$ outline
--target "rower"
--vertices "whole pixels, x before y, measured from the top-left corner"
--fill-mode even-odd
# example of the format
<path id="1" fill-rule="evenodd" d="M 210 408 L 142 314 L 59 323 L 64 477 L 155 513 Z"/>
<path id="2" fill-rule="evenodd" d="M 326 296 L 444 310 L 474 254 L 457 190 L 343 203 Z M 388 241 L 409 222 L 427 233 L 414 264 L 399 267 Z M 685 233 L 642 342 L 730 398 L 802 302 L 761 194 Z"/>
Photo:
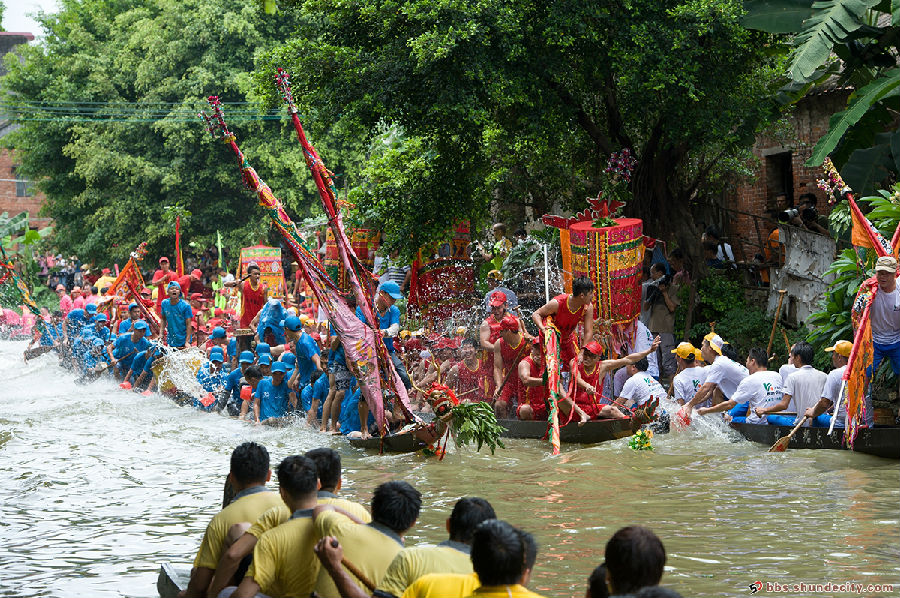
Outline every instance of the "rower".
<path id="1" fill-rule="evenodd" d="M 178 283 L 173 281 L 167 285 L 167 293 L 168 297 L 161 302 L 161 318 L 162 322 L 160 336 L 161 341 L 173 348 L 182 349 L 190 344 L 192 336 L 192 322 L 193 312 L 188 302 L 183 299 L 181 288 Z"/>
<path id="2" fill-rule="evenodd" d="M 272 475 L 269 466 L 269 455 L 265 447 L 253 442 L 247 442 L 240 445 L 232 452 L 228 480 L 237 493 L 229 504 L 215 516 L 207 527 L 199 550 L 194 560 L 188 587 L 180 594 L 180 598 L 204 598 L 224 548 L 224 542 L 228 531 L 233 524 L 245 521 L 255 521 L 265 510 L 283 503 L 280 494 L 268 490 L 265 485 Z"/>
<path id="3" fill-rule="evenodd" d="M 769 424 L 789 426 L 796 425 L 802 418 L 807 409 L 815 406 L 821 398 L 827 377 L 825 373 L 813 368 L 814 350 L 808 342 L 797 342 L 792 350 L 793 363 L 799 369 L 789 375 L 783 389 L 784 393 L 783 397 L 780 401 L 765 407 L 761 406 L 754 408 L 754 413 L 760 417 L 771 413 L 775 413 L 786 409 L 792 400 L 798 411 L 797 415 L 794 419 L 788 416 L 772 415 L 767 418 Z M 803 427 L 807 427 L 811 424 L 807 420 Z"/>
<path id="4" fill-rule="evenodd" d="M 241 380 L 244 374 L 249 367 L 254 364 L 254 354 L 250 351 L 242 351 L 239 357 L 239 366 L 225 376 L 224 385 L 225 391 L 231 393 L 230 397 L 226 404 L 226 408 L 229 415 L 236 416 L 240 414 L 241 400 L 240 396 L 241 388 Z"/>
<path id="5" fill-rule="evenodd" d="M 517 373 L 519 364 L 526 356 L 530 344 L 520 329 L 520 322 L 509 313 L 500 321 L 500 337 L 493 347 L 493 376 L 496 389 L 493 396 L 495 413 L 498 419 L 506 418 L 508 410 L 518 399 L 520 385 Z"/>
<path id="6" fill-rule="evenodd" d="M 576 331 L 578 324 L 583 323 L 584 329 L 583 343 L 587 344 L 593 340 L 593 325 L 594 321 L 593 304 L 594 284 L 586 277 L 578 277 L 572 282 L 572 294 L 561 294 L 555 297 L 532 314 L 532 319 L 540 331 L 542 339 L 546 331 L 546 319 L 552 316 L 554 324 L 559 332 L 560 366 L 567 369 L 578 354 Z"/>
<path id="7" fill-rule="evenodd" d="M 457 397 L 463 402 L 481 402 L 486 400 L 486 382 L 482 372 L 478 354 L 478 342 L 470 338 L 462 340 L 461 350 L 462 358 L 450 371 L 447 378 L 447 385 L 455 389 Z"/>
<path id="8" fill-rule="evenodd" d="M 518 419 L 523 420 L 546 420 L 548 416 L 547 405 L 548 391 L 547 384 L 543 377 L 545 368 L 543 358 L 541 343 L 539 338 L 534 338 L 531 342 L 530 354 L 521 361 L 518 366 L 518 374 L 521 387 L 520 402 L 516 412 Z"/>
<path id="9" fill-rule="evenodd" d="M 691 342 L 683 342 L 671 351 L 676 357 L 678 371 L 673 380 L 673 399 L 682 406 L 693 398 L 706 379 L 706 368 L 701 367 L 698 362 L 701 361 L 701 351 L 693 346 Z M 712 403 L 707 399 L 702 406 L 708 406 Z"/>
<path id="10" fill-rule="evenodd" d="M 574 407 L 582 423 L 590 419 L 603 418 L 623 419 L 628 417 L 615 406 L 608 404 L 602 404 L 602 387 L 607 373 L 622 365 L 617 362 L 621 362 L 629 368 L 635 361 L 628 359 L 635 356 L 628 356 L 623 360 L 613 360 L 599 361 L 604 351 L 603 347 L 596 341 L 588 342 L 582 351 L 582 358 L 580 364 L 576 358 L 570 364 L 570 370 L 575 373 L 569 392 L 569 400 L 574 401 Z M 642 356 L 635 359 L 638 363 L 642 360 L 646 361 L 646 354 L 634 354 Z M 654 351 L 659 343 L 659 338 L 652 346 Z"/>
<path id="11" fill-rule="evenodd" d="M 508 315 L 515 317 L 508 309 L 508 296 L 502 291 L 496 290 L 489 294 L 489 302 L 490 312 L 480 325 L 479 338 L 481 348 L 484 352 L 481 358 L 482 375 L 487 379 L 488 386 L 486 396 L 493 396 L 496 390 L 495 382 L 493 376 L 493 346 L 500 339 L 501 321 Z"/>
<path id="12" fill-rule="evenodd" d="M 705 381 L 692 399 L 686 402 L 679 412 L 689 420 L 692 408 L 710 398 L 714 406 L 723 400 L 730 399 L 739 384 L 749 373 L 746 368 L 726 357 L 722 352 L 722 347 L 727 343 L 717 334 L 712 332 L 705 336 L 701 348 L 701 354 L 704 360 L 711 365 L 707 369 Z"/>
<path id="13" fill-rule="evenodd" d="M 828 375 L 820 399 L 817 404 L 807 409 L 804 414 L 810 418 L 813 426 L 830 427 L 832 418 L 835 420 L 834 428 L 845 428 L 847 417 L 846 407 L 847 401 L 846 390 L 841 400 L 841 388 L 844 383 L 843 378 L 853 346 L 852 342 L 845 340 L 839 340 L 832 346 L 824 350 L 832 353 L 831 357 L 834 368 Z M 874 414 L 871 399 L 871 393 L 865 393 L 865 422 L 868 427 L 874 426 Z M 835 413 L 833 409 L 838 402 L 840 402 L 839 410 Z M 828 410 L 833 413 L 828 415 Z"/>
<path id="14" fill-rule="evenodd" d="M 118 326 L 118 334 L 122 334 L 131 330 L 134 323 L 141 319 L 141 312 L 140 308 L 136 302 L 131 302 L 128 307 L 128 319 L 121 321 Z"/>
<path id="15" fill-rule="evenodd" d="M 208 360 L 201 365 L 196 374 L 196 380 L 204 390 L 209 394 L 204 397 L 195 397 L 193 405 L 195 408 L 207 411 L 213 410 L 219 403 L 219 395 L 224 394 L 225 380 L 225 376 L 222 368 L 224 360 L 224 352 L 221 347 L 216 347 L 210 353 Z"/>
<path id="16" fill-rule="evenodd" d="M 210 586 L 209 597 L 214 597 L 227 586 L 240 583 L 254 549 L 260 537 L 269 530 L 290 520 L 292 511 L 283 503 L 264 512 L 254 523 L 244 522 L 233 525 L 229 530 L 228 548 L 222 555 Z M 328 504 L 333 505 L 367 523 L 372 520 L 369 512 L 360 504 L 336 496 L 342 485 L 341 457 L 338 452 L 330 448 L 316 448 L 305 453 L 304 457 L 311 459 L 315 464 L 319 485 L 317 493 L 317 505 Z"/>
<path id="17" fill-rule="evenodd" d="M 372 522 L 367 524 L 334 505 L 320 504 L 312 511 L 317 535 L 320 540 L 315 550 L 323 566 L 319 572 L 315 593 L 322 598 L 340 598 L 353 595 L 354 588 L 359 591 L 359 579 L 347 572 L 341 562 L 343 558 L 354 564 L 364 576 L 374 584 L 380 583 L 395 557 L 403 547 L 403 537 L 413 526 L 418 518 L 421 505 L 421 494 L 405 481 L 390 481 L 376 487 L 371 502 Z M 326 544 L 336 549 L 325 554 L 320 548 Z"/>
<path id="18" fill-rule="evenodd" d="M 666 391 L 656 379 L 648 373 L 649 363 L 646 357 L 627 365 L 627 372 L 629 376 L 625 383 L 619 396 L 615 404 L 638 408 L 655 398 L 660 399 L 666 395 Z"/>
<path id="19" fill-rule="evenodd" d="M 288 385 L 285 379 L 286 367 L 285 363 L 279 361 L 271 364 L 271 377 L 264 378 L 258 385 L 254 394 L 256 398 L 253 405 L 255 419 L 261 422 L 269 419 L 285 417 L 288 407 L 297 408 L 297 395 Z"/>
<path id="20" fill-rule="evenodd" d="M 746 362 L 749 375 L 741 381 L 731 398 L 715 406 L 698 408 L 697 413 L 702 416 L 707 414 L 731 410 L 726 416 L 726 421 L 737 423 L 764 424 L 768 421 L 765 416 L 759 417 L 756 412 L 756 407 L 767 407 L 778 403 L 782 397 L 781 376 L 779 372 L 768 371 L 767 367 L 768 357 L 763 349 L 758 347 L 750 349 Z"/>

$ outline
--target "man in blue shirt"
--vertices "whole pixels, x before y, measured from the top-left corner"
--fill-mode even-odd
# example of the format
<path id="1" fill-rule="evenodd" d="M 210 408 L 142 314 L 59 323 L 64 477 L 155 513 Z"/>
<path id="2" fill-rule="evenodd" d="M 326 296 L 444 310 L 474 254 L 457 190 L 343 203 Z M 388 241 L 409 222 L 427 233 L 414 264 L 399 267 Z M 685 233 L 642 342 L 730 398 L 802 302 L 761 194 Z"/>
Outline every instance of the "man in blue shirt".
<path id="1" fill-rule="evenodd" d="M 105 370 L 106 360 L 106 356 L 103 351 L 104 347 L 104 341 L 98 338 L 94 338 L 89 342 L 90 348 L 84 352 L 81 362 L 82 377 L 78 381 L 85 382 L 95 380 Z"/>
<path id="2" fill-rule="evenodd" d="M 279 345 L 285 343 L 285 336 L 280 323 L 289 315 L 279 299 L 275 298 L 269 298 L 257 316 L 258 321 L 257 334 L 257 341 L 264 342 L 273 345 Z M 271 336 L 267 338 L 267 331 Z"/>
<path id="3" fill-rule="evenodd" d="M 255 393 L 256 399 L 253 404 L 255 420 L 264 421 L 268 419 L 283 417 L 287 412 L 288 407 L 297 408 L 297 397 L 293 390 L 289 389 L 284 377 L 286 369 L 285 364 L 281 362 L 275 362 L 271 367 L 272 376 L 259 381 Z"/>
<path id="4" fill-rule="evenodd" d="M 269 377 L 271 374 L 272 359 L 270 353 L 262 353 L 257 355 L 257 365 L 264 377 Z"/>
<path id="5" fill-rule="evenodd" d="M 240 395 L 241 387 L 241 380 L 246 370 L 254 364 L 254 354 L 250 351 L 243 351 L 239 357 L 239 366 L 233 369 L 225 378 L 225 390 L 231 393 L 228 401 L 226 405 L 229 415 L 235 416 L 239 415 L 241 406 L 241 399 Z"/>
<path id="6" fill-rule="evenodd" d="M 293 343 L 294 354 L 296 359 L 296 363 L 293 375 L 289 382 L 291 388 L 298 390 L 309 383 L 311 373 L 315 370 L 322 371 L 319 346 L 312 337 L 303 330 L 301 320 L 295 316 L 289 316 L 281 323 L 283 330 L 289 341 Z"/>
<path id="7" fill-rule="evenodd" d="M 131 369 L 131 365 L 135 355 L 147 349 L 150 344 L 146 336 L 149 329 L 148 324 L 142 320 L 138 320 L 134 324 L 130 332 L 119 335 L 116 340 L 111 354 L 116 371 L 119 376 L 123 376 Z"/>
<path id="8" fill-rule="evenodd" d="M 152 355 L 156 350 L 156 346 L 152 343 L 148 343 L 147 349 L 139 352 L 132 358 L 129 369 L 125 372 L 124 380 L 120 386 L 126 390 L 131 389 L 136 391 L 143 390 L 138 384 L 138 378 L 143 372 L 148 359 L 152 359 Z"/>
<path id="9" fill-rule="evenodd" d="M 400 321 L 400 312 L 394 303 L 403 297 L 396 282 L 389 281 L 380 285 L 376 293 L 375 302 L 375 315 L 379 321 L 378 328 L 381 332 L 383 340 L 394 366 L 407 390 L 411 389 L 411 383 L 406 369 L 394 347 L 394 338 L 399 335 Z M 371 325 L 365 318 L 361 307 L 357 306 L 356 315 L 362 321 Z"/>
<path id="10" fill-rule="evenodd" d="M 129 319 L 123 320 L 118 324 L 118 334 L 122 334 L 131 330 L 134 323 L 141 319 L 141 312 L 139 307 L 135 301 L 129 304 L 128 311 Z"/>
<path id="11" fill-rule="evenodd" d="M 311 398 L 311 406 L 314 407 L 317 416 L 321 421 L 323 408 L 325 404 L 329 390 L 329 379 L 327 375 L 319 372 L 313 372 L 310 385 L 312 389 Z"/>
<path id="12" fill-rule="evenodd" d="M 206 411 L 212 411 L 219 402 L 216 398 L 224 392 L 225 377 L 222 368 L 224 360 L 224 351 L 219 347 L 215 347 L 211 352 L 208 360 L 201 365 L 197 373 L 196 378 L 201 387 L 208 393 L 206 396 L 194 399 L 194 407 Z"/>
<path id="13" fill-rule="evenodd" d="M 162 324 L 160 334 L 160 338 L 172 348 L 183 348 L 190 343 L 192 335 L 192 324 L 193 312 L 189 303 L 183 299 L 181 289 L 178 283 L 173 281 L 168 284 L 167 289 L 168 298 L 161 301 L 161 316 Z"/>

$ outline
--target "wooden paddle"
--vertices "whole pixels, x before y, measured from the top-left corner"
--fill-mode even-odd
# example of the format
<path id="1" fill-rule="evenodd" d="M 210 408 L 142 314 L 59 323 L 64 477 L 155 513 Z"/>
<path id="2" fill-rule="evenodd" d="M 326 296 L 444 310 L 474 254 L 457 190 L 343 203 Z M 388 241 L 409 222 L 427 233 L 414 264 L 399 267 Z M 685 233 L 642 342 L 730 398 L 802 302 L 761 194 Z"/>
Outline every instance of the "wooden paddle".
<path id="1" fill-rule="evenodd" d="M 790 440 L 801 426 L 810 418 L 805 415 L 798 424 L 797 423 L 788 435 L 780 438 L 776 442 L 769 450 L 768 452 L 784 452 L 789 444 Z"/>
<path id="2" fill-rule="evenodd" d="M 370 592 L 374 592 L 376 588 L 376 584 L 373 582 L 361 571 L 352 563 L 345 558 L 342 558 L 341 563 L 344 568 L 353 575 L 368 588 Z M 335 538 L 331 542 L 331 546 L 336 549 L 339 545 L 339 543 Z"/>
<path id="3" fill-rule="evenodd" d="M 782 289 L 783 290 L 779 290 L 779 298 L 774 316 L 773 325 L 769 341 L 767 346 L 766 355 L 771 355 L 772 347 L 777 324 L 779 320 L 783 301 L 786 291 Z"/>

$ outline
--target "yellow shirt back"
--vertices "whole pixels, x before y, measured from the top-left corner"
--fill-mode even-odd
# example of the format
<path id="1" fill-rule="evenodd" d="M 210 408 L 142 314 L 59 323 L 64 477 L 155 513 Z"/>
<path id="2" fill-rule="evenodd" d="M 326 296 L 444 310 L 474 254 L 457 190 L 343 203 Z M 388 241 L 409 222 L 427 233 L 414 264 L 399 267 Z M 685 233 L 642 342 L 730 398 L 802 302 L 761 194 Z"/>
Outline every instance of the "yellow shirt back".
<path id="1" fill-rule="evenodd" d="M 402 596 L 407 587 L 420 577 L 432 573 L 472 574 L 473 570 L 467 546 L 456 542 L 447 541 L 438 545 L 428 545 L 405 548 L 398 553 L 379 585 L 378 589 L 398 597 Z"/>
<path id="2" fill-rule="evenodd" d="M 247 532 L 259 539 L 267 531 L 289 520 L 291 513 L 287 506 L 283 503 L 266 511 L 254 522 Z M 321 492 L 317 500 L 319 504 L 331 504 L 352 514 L 366 523 L 371 522 L 371 514 L 360 504 Z"/>
<path id="3" fill-rule="evenodd" d="M 312 550 L 316 542 L 315 530 L 311 516 L 311 510 L 303 511 L 305 516 L 293 518 L 262 534 L 254 549 L 252 560 L 245 577 L 251 577 L 260 587 L 260 592 L 272 597 L 308 597 L 315 587 L 320 565 L 319 561 Z"/>
<path id="4" fill-rule="evenodd" d="M 467 596 L 473 593 L 479 586 L 478 576 L 474 573 L 466 575 L 462 574 L 437 574 L 433 573 L 421 577 L 416 580 L 404 591 L 402 598 L 446 598 L 450 596 Z"/>
<path id="5" fill-rule="evenodd" d="M 469 598 L 542 598 L 542 596 L 531 591 L 518 583 L 513 585 L 491 586 L 482 586 L 474 591 Z"/>
<path id="6" fill-rule="evenodd" d="M 315 523 L 317 539 L 327 536 L 335 536 L 342 545 L 345 558 L 352 563 L 371 581 L 377 586 L 394 558 L 402 550 L 402 543 L 398 536 L 383 526 L 355 523 L 342 514 L 335 511 L 325 511 L 317 516 Z M 342 598 L 328 571 L 321 569 L 316 584 L 316 594 L 322 598 Z M 365 587 L 360 580 L 351 575 L 360 587 Z"/>
<path id="7" fill-rule="evenodd" d="M 205 567 L 213 570 L 217 567 L 223 551 L 223 543 L 230 527 L 236 523 L 249 522 L 254 522 L 267 510 L 278 505 L 285 506 L 278 492 L 266 490 L 246 495 L 233 502 L 213 517 L 206 530 L 199 550 L 193 563 L 194 567 Z"/>

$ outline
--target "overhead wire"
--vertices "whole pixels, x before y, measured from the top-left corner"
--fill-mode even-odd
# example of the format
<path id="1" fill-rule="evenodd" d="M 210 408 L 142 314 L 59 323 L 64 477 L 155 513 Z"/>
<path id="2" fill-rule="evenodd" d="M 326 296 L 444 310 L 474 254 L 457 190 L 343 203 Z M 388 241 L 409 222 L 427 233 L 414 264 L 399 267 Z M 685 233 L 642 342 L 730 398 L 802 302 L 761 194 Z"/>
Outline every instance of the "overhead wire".
<path id="1" fill-rule="evenodd" d="M 8 101 L 0 103 L 0 119 L 5 115 L 7 119 L 16 122 L 162 122 L 196 122 L 198 109 L 193 108 L 183 102 L 76 101 L 64 101 L 29 100 L 20 102 Z M 236 101 L 223 103 L 232 108 L 228 110 L 229 118 L 240 122 L 281 120 L 283 117 L 282 111 L 275 108 L 264 113 L 257 109 L 258 104 L 244 101 Z"/>

